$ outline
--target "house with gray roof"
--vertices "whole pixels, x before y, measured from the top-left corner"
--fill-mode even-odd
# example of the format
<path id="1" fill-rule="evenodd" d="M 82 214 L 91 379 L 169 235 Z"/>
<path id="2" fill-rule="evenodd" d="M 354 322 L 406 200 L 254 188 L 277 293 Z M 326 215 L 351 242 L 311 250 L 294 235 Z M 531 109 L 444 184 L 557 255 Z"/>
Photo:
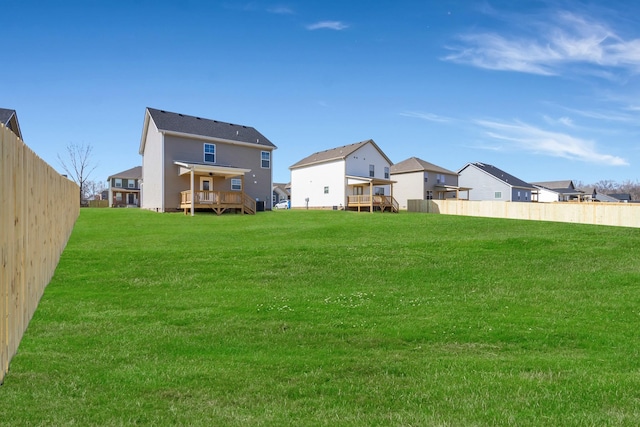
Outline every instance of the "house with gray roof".
<path id="1" fill-rule="evenodd" d="M 533 194 L 536 190 L 534 186 L 492 165 L 479 162 L 476 162 L 467 164 L 458 171 L 459 177 L 458 182 L 461 187 L 468 187 L 468 200 L 476 200 L 506 201 L 517 202 L 531 202 Z"/>
<path id="2" fill-rule="evenodd" d="M 291 208 L 338 209 L 346 209 L 372 211 L 386 211 L 397 212 L 399 206 L 393 196 L 393 182 L 390 178 L 391 161 L 373 140 L 371 139 L 314 153 L 290 166 L 291 176 Z"/>
<path id="3" fill-rule="evenodd" d="M 556 202 L 579 201 L 583 200 L 584 196 L 584 192 L 576 188 L 572 180 L 562 180 L 558 181 L 554 181 L 534 182 L 530 183 L 538 190 L 533 193 L 534 201 L 541 202 Z"/>
<path id="4" fill-rule="evenodd" d="M 18 121 L 17 114 L 15 110 L 10 109 L 0 108 L 0 123 L 9 129 L 17 136 L 21 139 L 23 139 Z"/>
<path id="5" fill-rule="evenodd" d="M 408 200 L 423 200 L 453 198 L 459 198 L 461 189 L 458 185 L 458 173 L 439 166 L 416 157 L 411 157 L 407 159 L 392 165 L 390 171 L 391 179 L 395 181 L 394 190 L 394 196 L 398 201 L 400 209 L 407 209 Z"/>
<path id="6" fill-rule="evenodd" d="M 253 214 L 257 210 L 270 209 L 272 197 L 272 154 L 276 147 L 271 141 L 253 127 L 214 120 L 146 107 L 139 152 L 142 156 L 141 208 L 160 212 L 183 211 L 192 215 L 199 209 L 213 210 L 217 215 L 227 211 L 233 211 Z"/>
<path id="7" fill-rule="evenodd" d="M 108 195 L 109 207 L 140 207 L 140 186 L 142 175 L 142 166 L 137 166 L 115 174 L 108 177 Z"/>

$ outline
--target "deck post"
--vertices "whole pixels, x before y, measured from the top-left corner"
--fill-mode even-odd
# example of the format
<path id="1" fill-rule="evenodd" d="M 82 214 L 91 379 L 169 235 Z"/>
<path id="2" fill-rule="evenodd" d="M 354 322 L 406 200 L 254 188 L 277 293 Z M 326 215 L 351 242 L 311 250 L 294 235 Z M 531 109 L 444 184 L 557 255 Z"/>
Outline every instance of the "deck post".
<path id="1" fill-rule="evenodd" d="M 195 169 L 191 168 L 190 175 L 190 181 L 191 201 L 191 209 L 190 207 L 191 216 L 195 216 L 195 211 L 194 207 L 195 203 L 194 184 L 195 181 L 194 176 L 194 170 Z"/>
<path id="2" fill-rule="evenodd" d="M 369 181 L 370 185 L 369 197 L 370 201 L 369 204 L 370 209 L 370 213 L 373 213 L 373 181 L 371 180 Z"/>

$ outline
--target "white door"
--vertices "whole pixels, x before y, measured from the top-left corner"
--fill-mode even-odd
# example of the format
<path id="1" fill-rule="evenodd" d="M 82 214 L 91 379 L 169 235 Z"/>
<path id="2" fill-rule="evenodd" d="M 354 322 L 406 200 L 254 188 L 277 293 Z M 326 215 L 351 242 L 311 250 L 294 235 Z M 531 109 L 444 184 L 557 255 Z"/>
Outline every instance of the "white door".
<path id="1" fill-rule="evenodd" d="M 213 184 L 213 179 L 210 177 L 200 177 L 200 196 L 199 198 L 201 202 L 210 203 L 213 201 L 213 196 L 212 192 Z"/>

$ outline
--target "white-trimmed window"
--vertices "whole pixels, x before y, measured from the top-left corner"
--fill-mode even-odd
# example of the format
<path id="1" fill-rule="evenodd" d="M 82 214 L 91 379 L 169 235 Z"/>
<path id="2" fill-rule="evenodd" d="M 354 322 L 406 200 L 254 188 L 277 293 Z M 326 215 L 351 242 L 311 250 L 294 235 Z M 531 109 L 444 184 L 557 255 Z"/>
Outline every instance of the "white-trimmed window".
<path id="1" fill-rule="evenodd" d="M 325 186 L 324 189 L 324 194 L 329 194 L 329 186 Z"/>
<path id="2" fill-rule="evenodd" d="M 115 183 L 115 187 L 121 188 L 122 186 L 122 179 L 120 178 L 115 178 Z"/>
<path id="3" fill-rule="evenodd" d="M 234 191 L 241 191 L 242 189 L 242 180 L 237 178 L 232 178 L 231 181 L 231 190 Z"/>
<path id="4" fill-rule="evenodd" d="M 426 192 L 425 199 L 428 200 L 432 200 L 433 198 L 433 191 L 431 190 L 427 190 Z"/>
<path id="5" fill-rule="evenodd" d="M 424 172 L 424 182 L 428 182 L 428 173 L 426 172 Z"/>
<path id="6" fill-rule="evenodd" d="M 135 188 L 135 180 L 129 179 L 128 182 L 128 188 Z"/>
<path id="7" fill-rule="evenodd" d="M 261 151 L 261 167 L 266 169 L 270 168 L 270 152 L 268 151 Z"/>
<path id="8" fill-rule="evenodd" d="M 494 194 L 494 198 L 497 199 L 501 199 L 502 197 L 502 193 L 500 191 L 496 191 Z"/>
<path id="9" fill-rule="evenodd" d="M 374 187 L 374 195 L 383 195 L 385 194 L 385 190 L 384 187 Z"/>
<path id="10" fill-rule="evenodd" d="M 118 192 L 117 194 L 116 192 L 116 201 L 121 202 L 123 198 L 122 197 L 122 193 Z"/>
<path id="11" fill-rule="evenodd" d="M 205 143 L 204 144 L 204 162 L 213 163 L 215 163 L 215 144 Z"/>
<path id="12" fill-rule="evenodd" d="M 371 164 L 369 166 L 369 177 L 375 177 L 375 165 Z"/>
<path id="13" fill-rule="evenodd" d="M 389 179 L 390 176 L 389 171 L 389 167 L 384 167 L 384 177 L 385 179 Z"/>
<path id="14" fill-rule="evenodd" d="M 436 179 L 437 184 L 445 184 L 445 175 L 441 174 L 437 174 Z"/>

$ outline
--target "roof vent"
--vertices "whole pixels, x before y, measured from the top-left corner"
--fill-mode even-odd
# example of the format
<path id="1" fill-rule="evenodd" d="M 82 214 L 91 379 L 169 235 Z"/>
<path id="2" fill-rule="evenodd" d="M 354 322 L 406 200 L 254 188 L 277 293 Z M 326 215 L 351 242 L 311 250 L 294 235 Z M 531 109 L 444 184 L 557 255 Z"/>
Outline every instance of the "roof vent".
<path id="1" fill-rule="evenodd" d="M 239 131 L 237 129 L 236 134 L 237 137 L 239 135 Z"/>
<path id="2" fill-rule="evenodd" d="M 259 143 L 259 139 L 260 138 L 256 139 L 256 142 Z"/>

